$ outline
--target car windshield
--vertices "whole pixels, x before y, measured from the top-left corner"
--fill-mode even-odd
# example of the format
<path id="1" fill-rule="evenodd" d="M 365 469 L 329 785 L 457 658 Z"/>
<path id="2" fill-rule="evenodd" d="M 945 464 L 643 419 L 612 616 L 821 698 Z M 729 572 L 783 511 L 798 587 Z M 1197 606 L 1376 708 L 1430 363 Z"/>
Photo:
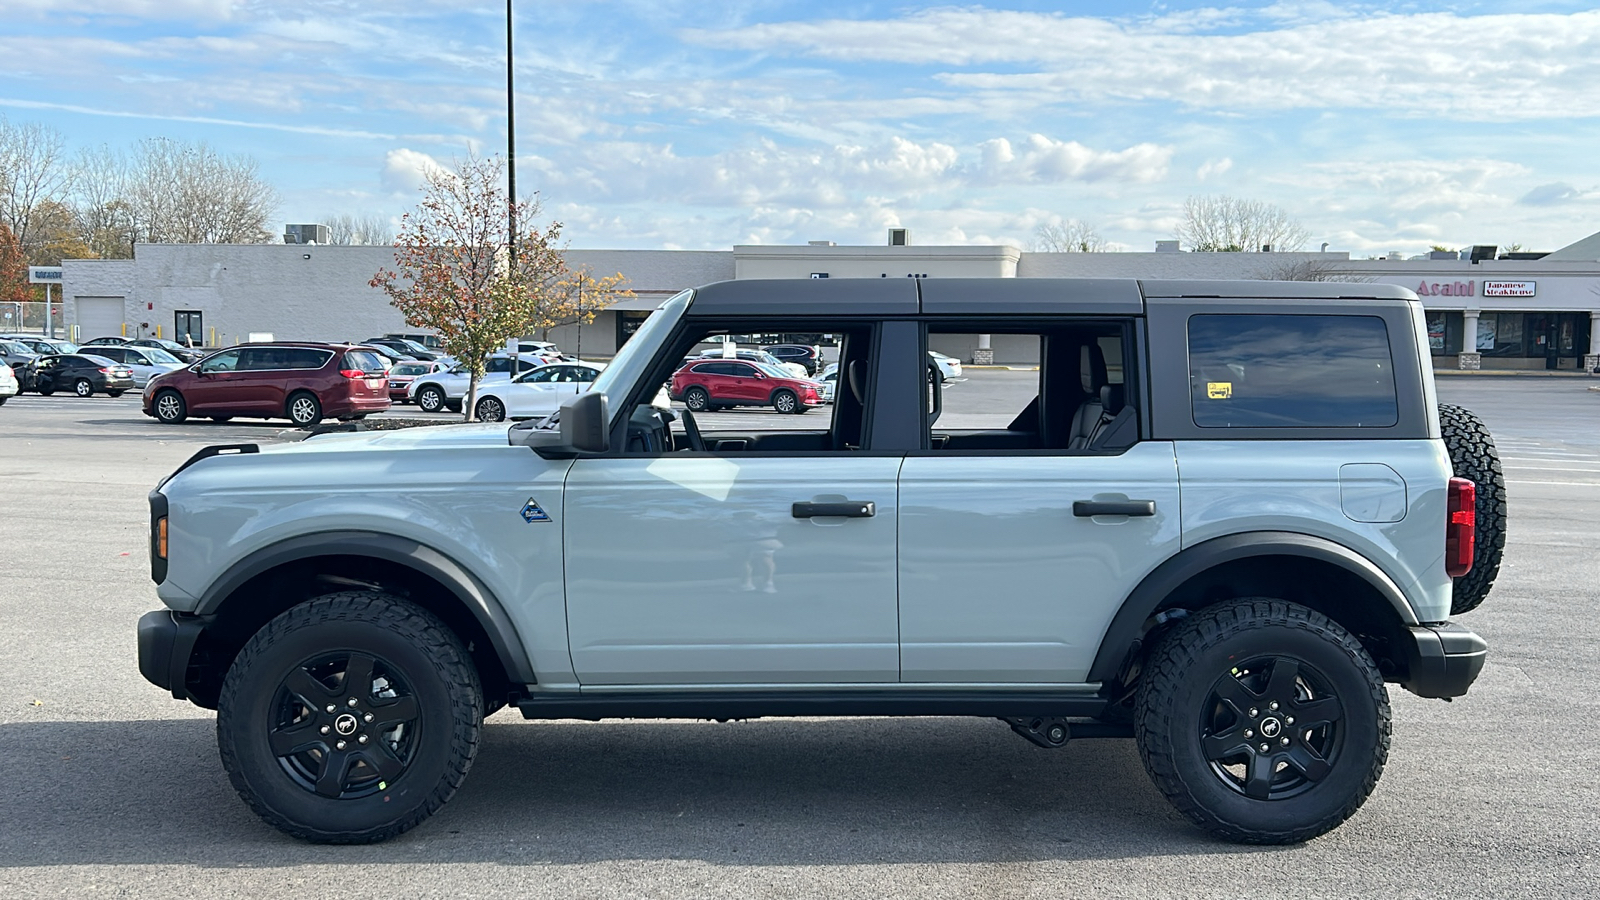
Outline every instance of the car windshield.
<path id="1" fill-rule="evenodd" d="M 80 349 L 78 345 L 69 341 L 47 340 L 42 342 L 47 345 L 55 348 L 55 352 L 64 353 L 75 353 Z"/>
<path id="2" fill-rule="evenodd" d="M 0 341 L 0 350 L 7 354 L 15 355 L 28 356 L 34 355 L 31 349 L 20 343 L 9 341 Z"/>
<path id="3" fill-rule="evenodd" d="M 180 360 L 175 357 L 164 349 L 156 348 L 144 348 L 141 352 L 144 357 L 152 363 L 157 364 L 181 364 Z"/>
<path id="4" fill-rule="evenodd" d="M 769 376 L 788 379 L 794 377 L 792 373 L 776 365 L 757 362 L 753 364 L 759 369 Z"/>

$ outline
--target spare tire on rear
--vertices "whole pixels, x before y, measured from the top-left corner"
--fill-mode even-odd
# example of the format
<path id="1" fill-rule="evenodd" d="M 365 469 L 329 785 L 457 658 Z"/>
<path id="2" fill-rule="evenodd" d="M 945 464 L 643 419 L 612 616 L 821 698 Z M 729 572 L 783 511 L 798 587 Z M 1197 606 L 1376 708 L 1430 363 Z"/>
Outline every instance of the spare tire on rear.
<path id="1" fill-rule="evenodd" d="M 1441 404 L 1439 408 L 1442 435 L 1456 476 L 1472 480 L 1476 485 L 1476 522 L 1473 566 L 1467 574 L 1454 579 L 1451 613 L 1457 615 L 1473 610 L 1486 598 L 1499 571 L 1505 544 L 1507 512 L 1506 487 L 1501 465 L 1492 435 L 1479 417 L 1461 406 Z"/>

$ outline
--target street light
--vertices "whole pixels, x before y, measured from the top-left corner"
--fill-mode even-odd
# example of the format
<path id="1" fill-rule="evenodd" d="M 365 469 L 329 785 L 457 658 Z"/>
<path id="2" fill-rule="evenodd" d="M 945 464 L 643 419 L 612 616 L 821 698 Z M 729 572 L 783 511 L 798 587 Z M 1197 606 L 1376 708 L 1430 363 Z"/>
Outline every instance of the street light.
<path id="1" fill-rule="evenodd" d="M 517 198 L 515 172 L 513 33 L 512 26 L 512 0 L 507 0 L 506 5 L 507 110 L 508 216 L 509 238 L 508 242 L 509 256 L 512 265 L 516 264 L 517 219 L 516 208 Z"/>

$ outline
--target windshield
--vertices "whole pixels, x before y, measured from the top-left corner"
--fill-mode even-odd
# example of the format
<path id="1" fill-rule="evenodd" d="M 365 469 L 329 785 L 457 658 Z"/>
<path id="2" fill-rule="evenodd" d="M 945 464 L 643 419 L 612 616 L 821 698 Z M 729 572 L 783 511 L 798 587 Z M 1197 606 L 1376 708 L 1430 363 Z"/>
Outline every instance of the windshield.
<path id="1" fill-rule="evenodd" d="M 773 377 L 788 379 L 792 379 L 794 377 L 792 373 L 778 366 L 764 363 L 754 363 L 761 370 L 766 374 Z"/>
<path id="2" fill-rule="evenodd" d="M 179 360 L 165 350 L 156 348 L 144 348 L 142 351 L 143 356 L 155 364 L 182 364 Z"/>
<path id="3" fill-rule="evenodd" d="M 643 375 L 643 371 L 682 317 L 690 302 L 694 292 L 686 290 L 665 301 L 646 320 L 630 340 L 623 346 L 594 383 L 591 390 L 612 395 L 619 387 L 624 392 Z M 613 415 L 621 412 L 613 405 Z"/>

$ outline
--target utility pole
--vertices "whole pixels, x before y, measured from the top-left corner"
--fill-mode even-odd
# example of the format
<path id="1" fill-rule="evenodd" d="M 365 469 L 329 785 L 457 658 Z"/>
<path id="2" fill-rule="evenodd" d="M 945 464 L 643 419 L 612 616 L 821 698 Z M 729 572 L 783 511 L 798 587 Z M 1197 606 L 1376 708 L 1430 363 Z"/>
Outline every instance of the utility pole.
<path id="1" fill-rule="evenodd" d="M 506 1 L 507 116 L 507 134 L 509 255 L 511 263 L 515 267 L 517 256 L 517 204 L 515 152 L 513 38 L 512 15 L 512 0 Z"/>

